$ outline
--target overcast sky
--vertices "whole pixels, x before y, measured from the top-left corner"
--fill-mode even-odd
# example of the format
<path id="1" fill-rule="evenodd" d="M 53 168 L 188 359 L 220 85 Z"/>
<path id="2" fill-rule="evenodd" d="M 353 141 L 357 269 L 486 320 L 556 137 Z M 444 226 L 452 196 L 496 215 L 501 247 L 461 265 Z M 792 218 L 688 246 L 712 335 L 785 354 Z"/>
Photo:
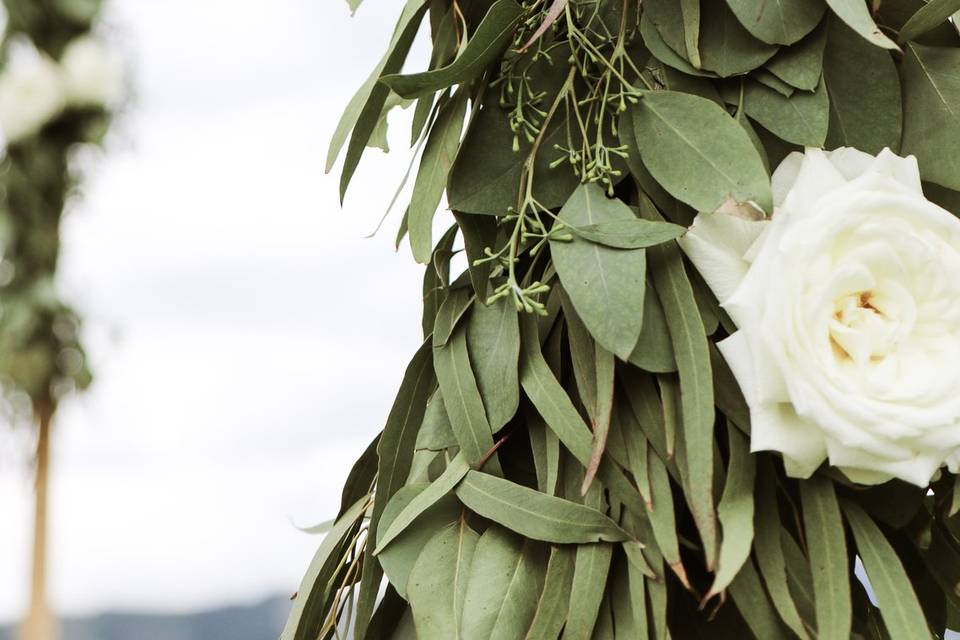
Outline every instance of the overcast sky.
<path id="1" fill-rule="evenodd" d="M 57 422 L 53 455 L 51 595 L 62 613 L 77 614 L 112 608 L 181 611 L 293 592 L 319 540 L 296 530 L 332 516 L 349 465 L 381 427 L 407 360 L 419 343 L 420 271 L 405 248 L 395 254 L 391 243 L 399 218 L 395 213 L 377 239 L 362 239 L 375 225 L 407 163 L 408 128 L 402 113 L 394 124 L 394 154 L 373 151 L 357 175 L 343 211 L 338 206 L 335 175 L 322 174 L 327 143 L 343 106 L 377 61 L 393 26 L 397 3 L 369 0 L 353 19 L 339 0 L 112 0 L 105 32 L 127 53 L 137 94 L 103 155 L 85 154 L 86 192 L 65 223 L 61 286 L 87 318 L 87 338 L 97 381 L 87 394 L 64 403 Z M 0 498 L 4 513 L 0 539 L 0 620 L 13 619 L 24 609 L 27 593 L 31 500 L 26 446 L 6 433 L 0 439 Z M 421 48 L 410 62 L 417 67 L 426 54 Z"/>

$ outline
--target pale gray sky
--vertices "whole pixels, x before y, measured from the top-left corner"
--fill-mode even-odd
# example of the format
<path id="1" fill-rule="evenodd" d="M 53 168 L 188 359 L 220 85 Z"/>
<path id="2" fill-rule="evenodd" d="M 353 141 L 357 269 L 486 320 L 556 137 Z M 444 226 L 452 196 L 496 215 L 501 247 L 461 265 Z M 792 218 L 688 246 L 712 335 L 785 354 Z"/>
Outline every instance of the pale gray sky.
<path id="1" fill-rule="evenodd" d="M 61 612 L 76 614 L 117 607 L 180 611 L 294 591 L 318 541 L 293 528 L 330 518 L 351 462 L 381 427 L 408 358 L 419 344 L 420 269 L 404 247 L 398 255 L 391 247 L 398 211 L 375 240 L 362 239 L 375 225 L 408 161 L 406 113 L 396 118 L 391 156 L 373 150 L 356 178 L 344 210 L 338 209 L 336 176 L 322 174 L 326 145 L 343 105 L 379 58 L 398 10 L 395 2 L 368 0 L 353 19 L 339 0 L 112 0 L 106 32 L 128 52 L 138 95 L 103 157 L 90 153 L 86 195 L 65 223 L 62 285 L 87 318 L 89 347 L 97 380 L 88 393 L 63 405 L 55 435 L 52 507 L 52 599 Z M 0 440 L 0 500 L 5 514 L 0 539 L 0 621 L 15 618 L 25 606 L 31 509 L 28 466 L 10 451 L 29 452 L 7 433 Z M 415 67 L 427 56 L 422 47 L 410 62 Z"/>

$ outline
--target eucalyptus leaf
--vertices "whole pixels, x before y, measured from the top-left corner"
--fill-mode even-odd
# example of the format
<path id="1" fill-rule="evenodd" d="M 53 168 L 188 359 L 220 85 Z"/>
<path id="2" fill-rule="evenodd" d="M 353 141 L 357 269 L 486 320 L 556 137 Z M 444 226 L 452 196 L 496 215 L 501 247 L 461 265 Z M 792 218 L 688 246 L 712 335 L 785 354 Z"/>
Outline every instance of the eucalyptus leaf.
<path id="1" fill-rule="evenodd" d="M 844 640 L 849 637 L 852 619 L 848 562 L 845 534 L 838 504 L 832 483 L 822 476 L 817 475 L 800 483 L 800 493 L 803 509 L 803 518 L 812 575 L 818 634 L 822 640 Z"/>
<path id="2" fill-rule="evenodd" d="M 830 104 L 826 88 L 822 81 L 814 93 L 797 92 L 788 98 L 754 81 L 747 81 L 744 90 L 744 108 L 747 114 L 766 128 L 783 139 L 794 144 L 818 147 L 823 146 L 827 136 L 830 113 Z"/>
<path id="3" fill-rule="evenodd" d="M 622 251 L 575 237 L 572 241 L 551 240 L 550 245 L 553 262 L 561 281 L 580 317 L 595 339 L 608 350 L 625 359 L 630 355 L 640 335 L 645 281 L 646 260 L 642 250 Z M 594 225 L 615 221 L 636 219 L 630 209 L 619 200 L 607 198 L 601 187 L 595 184 L 584 184 L 577 189 L 561 210 L 559 220 L 571 227 Z"/>
<path id="4" fill-rule="evenodd" d="M 703 68 L 714 72 L 723 78 L 743 74 L 763 65 L 777 52 L 778 47 L 761 41 L 752 36 L 743 26 L 725 1 L 719 0 L 712 0 L 702 3 L 702 22 L 711 26 L 701 31 L 700 50 Z M 818 0 L 804 0 L 813 3 Z"/>
<path id="5" fill-rule="evenodd" d="M 909 42 L 905 48 L 905 57 L 901 69 L 904 97 L 904 129 L 902 152 L 917 157 L 923 179 L 960 192 L 960 156 L 955 152 L 960 146 L 960 76 L 960 49 L 931 47 Z"/>
<path id="6" fill-rule="evenodd" d="M 765 68 L 785 82 L 801 90 L 814 91 L 820 82 L 823 66 L 823 60 L 827 30 L 824 23 L 797 44 L 787 48 L 783 48 L 767 63 Z"/>
<path id="7" fill-rule="evenodd" d="M 862 0 L 825 0 L 833 13 L 837 16 L 862 37 L 875 46 L 888 49 L 898 49 L 897 45 L 884 34 L 874 21 L 869 11 L 867 3 Z"/>
<path id="8" fill-rule="evenodd" d="M 594 243 L 617 249 L 640 249 L 664 243 L 677 238 L 684 234 L 686 229 L 680 225 L 664 222 L 657 222 L 634 218 L 615 219 L 585 226 L 570 226 L 570 231 L 577 236 Z"/>
<path id="9" fill-rule="evenodd" d="M 900 44 L 916 39 L 920 36 L 943 23 L 960 10 L 960 0 L 931 0 L 913 15 L 901 29 L 899 35 Z"/>
<path id="10" fill-rule="evenodd" d="M 760 158 L 743 128 L 719 106 L 707 99 L 680 93 L 663 91 L 646 93 L 632 112 L 633 138 L 627 137 L 627 145 L 635 144 L 642 160 L 653 176 L 670 194 L 700 211 L 713 212 L 730 197 L 739 202 L 753 201 L 768 211 L 773 206 L 769 179 Z"/>
<path id="11" fill-rule="evenodd" d="M 819 0 L 776 0 L 760 3 L 749 0 L 726 0 L 738 20 L 754 37 L 768 44 L 790 45 L 800 40 L 816 27 L 825 12 L 825 5 Z"/>
<path id="12" fill-rule="evenodd" d="M 644 298 L 643 323 L 641 332 L 636 345 L 628 360 L 633 365 L 650 372 L 661 373 L 676 371 L 676 361 L 663 309 L 656 292 L 649 288 Z"/>
<path id="13" fill-rule="evenodd" d="M 505 298 L 500 298 L 488 307 L 478 300 L 474 302 L 466 327 L 467 345 L 477 384 L 492 432 L 499 431 L 515 414 L 519 405 L 519 388 L 518 365 L 520 342 L 518 313 L 512 302 Z"/>
<path id="14" fill-rule="evenodd" d="M 524 640 L 557 640 L 566 621 L 566 612 L 570 603 L 572 582 L 574 573 L 575 553 L 574 547 L 567 545 L 552 546 L 544 581 L 544 587 L 537 604 L 536 611 Z"/>
<path id="15" fill-rule="evenodd" d="M 592 544 L 581 544 L 577 548 L 567 621 L 561 640 L 590 640 L 598 617 L 612 558 L 613 546 L 608 543 L 596 543 Z"/>
<path id="16" fill-rule="evenodd" d="M 507 480 L 479 472 L 471 471 L 457 488 L 456 494 L 465 505 L 473 511 L 517 533 L 533 539 L 556 543 L 582 543 L 604 541 L 615 542 L 625 540 L 629 537 L 616 523 L 599 511 L 567 500 L 542 493 Z"/>
<path id="17" fill-rule="evenodd" d="M 641 14 L 640 25 L 640 31 L 644 43 L 654 57 L 662 63 L 686 74 L 708 77 L 713 77 L 717 75 L 709 71 L 700 70 L 692 66 L 690 62 L 675 51 L 666 43 L 645 10 Z"/>
<path id="18" fill-rule="evenodd" d="M 399 95 L 406 98 L 414 98 L 445 88 L 470 81 L 482 72 L 497 59 L 512 39 L 514 26 L 523 12 L 515 0 L 499 0 L 493 4 L 459 56 L 449 65 L 440 69 L 407 75 L 388 74 L 381 76 L 381 81 Z"/>

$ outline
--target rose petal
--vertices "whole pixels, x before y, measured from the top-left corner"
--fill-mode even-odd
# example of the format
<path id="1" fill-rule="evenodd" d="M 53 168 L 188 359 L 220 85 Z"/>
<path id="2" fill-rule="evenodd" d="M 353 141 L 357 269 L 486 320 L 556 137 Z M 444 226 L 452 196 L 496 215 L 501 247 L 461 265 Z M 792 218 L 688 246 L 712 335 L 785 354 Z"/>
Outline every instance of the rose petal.
<path id="1" fill-rule="evenodd" d="M 817 469 L 827 456 L 827 451 L 822 434 L 816 425 L 798 416 L 789 403 L 761 404 L 751 408 L 751 452 L 770 450 L 779 451 L 783 454 L 786 471 L 790 477 L 807 478 Z"/>
<path id="2" fill-rule="evenodd" d="M 705 214 L 701 213 L 696 216 L 693 224 L 685 235 L 678 240 L 681 247 L 703 276 L 709 287 L 721 302 L 729 298 L 739 285 L 747 272 L 749 264 L 743 257 L 765 226 L 767 222 L 750 220 L 721 213 Z"/>
<path id="3" fill-rule="evenodd" d="M 818 210 L 816 204 L 819 199 L 833 190 L 843 186 L 847 181 L 821 149 L 808 149 L 803 157 L 803 161 L 796 179 L 792 187 L 783 202 L 783 209 L 793 215 L 804 217 Z M 774 215 L 782 215 L 781 211 Z"/>

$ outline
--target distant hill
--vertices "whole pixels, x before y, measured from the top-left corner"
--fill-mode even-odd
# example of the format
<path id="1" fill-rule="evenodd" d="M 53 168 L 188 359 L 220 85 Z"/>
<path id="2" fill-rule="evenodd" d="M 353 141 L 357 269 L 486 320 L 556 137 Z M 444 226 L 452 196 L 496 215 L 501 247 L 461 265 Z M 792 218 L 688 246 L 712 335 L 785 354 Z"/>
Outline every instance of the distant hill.
<path id="1" fill-rule="evenodd" d="M 167 615 L 124 613 L 107 613 L 87 618 L 67 618 L 62 623 L 62 640 L 277 640 L 290 607 L 289 601 L 283 598 L 274 598 L 252 606 L 238 606 L 185 615 Z M 0 627 L 0 640 L 15 640 L 12 629 L 8 627 Z"/>

